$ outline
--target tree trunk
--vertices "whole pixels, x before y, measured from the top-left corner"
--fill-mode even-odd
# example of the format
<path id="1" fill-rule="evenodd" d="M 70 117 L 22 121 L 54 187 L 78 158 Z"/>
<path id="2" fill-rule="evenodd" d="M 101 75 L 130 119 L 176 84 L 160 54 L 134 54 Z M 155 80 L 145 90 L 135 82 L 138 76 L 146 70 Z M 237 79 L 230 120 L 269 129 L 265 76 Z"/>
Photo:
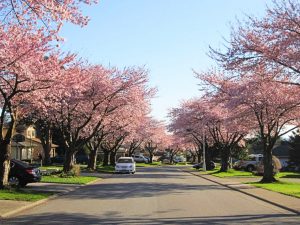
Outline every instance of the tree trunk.
<path id="1" fill-rule="evenodd" d="M 63 170 L 66 174 L 67 173 L 71 171 L 73 167 L 74 163 L 74 158 L 75 152 L 71 151 L 68 149 L 67 148 L 65 155 L 65 160 Z"/>
<path id="2" fill-rule="evenodd" d="M 10 148 L 9 144 L 5 141 L 1 141 L 3 142 L 0 142 L 0 189 L 2 189 L 10 184 L 8 184 L 8 179 L 10 167 Z"/>
<path id="3" fill-rule="evenodd" d="M 263 165 L 264 163 L 264 172 L 263 177 L 261 181 L 263 183 L 271 183 L 276 181 L 276 179 L 274 177 L 273 170 L 272 153 L 272 149 L 269 147 L 267 147 L 264 152 Z"/>
<path id="4" fill-rule="evenodd" d="M 88 169 L 92 170 L 96 170 L 97 164 L 97 156 L 98 152 L 97 149 L 93 149 L 92 151 L 91 149 L 89 156 Z"/>
<path id="5" fill-rule="evenodd" d="M 196 155 L 192 155 L 192 163 L 195 163 L 196 159 Z"/>
<path id="6" fill-rule="evenodd" d="M 197 153 L 197 158 L 199 164 L 201 161 L 201 154 Z"/>
<path id="7" fill-rule="evenodd" d="M 220 172 L 227 172 L 228 170 L 229 164 L 230 148 L 228 147 L 224 147 L 221 151 L 221 167 Z"/>
<path id="8" fill-rule="evenodd" d="M 51 159 L 50 155 L 51 149 L 51 144 L 52 143 L 48 142 L 47 143 L 44 147 L 43 145 L 44 155 L 43 160 L 43 164 L 46 165 L 46 166 L 51 164 Z"/>
<path id="9" fill-rule="evenodd" d="M 170 164 L 173 164 L 174 162 L 174 154 L 171 154 L 170 157 Z"/>
<path id="10" fill-rule="evenodd" d="M 103 166 L 108 166 L 109 158 L 109 152 L 105 150 L 103 150 L 104 155 L 103 162 Z"/>
<path id="11" fill-rule="evenodd" d="M 110 164 L 111 166 L 115 166 L 116 162 L 116 152 L 112 151 L 110 155 Z"/>
<path id="12" fill-rule="evenodd" d="M 153 153 L 149 153 L 149 159 L 150 159 L 149 163 L 152 164 L 153 162 Z"/>

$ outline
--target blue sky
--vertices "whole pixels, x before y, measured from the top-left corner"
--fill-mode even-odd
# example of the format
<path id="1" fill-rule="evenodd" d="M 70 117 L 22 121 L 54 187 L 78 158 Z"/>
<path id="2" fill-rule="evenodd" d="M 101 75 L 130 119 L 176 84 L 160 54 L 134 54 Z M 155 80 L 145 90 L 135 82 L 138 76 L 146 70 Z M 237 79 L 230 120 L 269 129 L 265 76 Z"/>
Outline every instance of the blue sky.
<path id="1" fill-rule="evenodd" d="M 167 115 L 168 109 L 179 105 L 181 100 L 190 98 L 199 95 L 197 81 L 191 69 L 198 71 L 205 71 L 214 64 L 207 55 L 209 45 L 218 48 L 224 43 L 223 38 L 229 38 L 231 24 L 235 24 L 236 18 L 243 20 L 246 14 L 260 16 L 264 14 L 266 4 L 271 4 L 271 0 L 150 0 L 101 0 L 99 4 L 84 8 L 84 14 L 89 16 L 91 20 L 87 27 L 81 28 L 77 26 L 66 24 L 63 28 L 61 34 L 67 41 L 62 46 L 64 50 L 74 52 L 93 63 L 100 63 L 104 65 L 117 66 L 121 68 L 128 66 L 145 66 L 150 72 L 150 85 L 158 88 L 157 96 L 152 102 L 152 114 L 155 118 L 165 120 Z"/>

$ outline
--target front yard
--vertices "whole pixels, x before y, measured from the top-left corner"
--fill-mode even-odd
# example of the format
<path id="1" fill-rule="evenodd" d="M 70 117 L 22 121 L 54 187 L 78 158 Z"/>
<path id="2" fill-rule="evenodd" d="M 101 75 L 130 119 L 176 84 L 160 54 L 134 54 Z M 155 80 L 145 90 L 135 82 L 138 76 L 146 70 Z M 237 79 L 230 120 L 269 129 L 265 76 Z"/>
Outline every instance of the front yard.
<path id="1" fill-rule="evenodd" d="M 200 174 L 205 174 L 210 175 L 221 178 L 243 178 L 240 182 L 246 183 L 252 185 L 256 187 L 262 188 L 287 195 L 296 197 L 300 198 L 300 183 L 298 179 L 300 179 L 300 173 L 292 172 L 281 172 L 277 174 L 276 174 L 275 178 L 278 179 L 278 182 L 268 184 L 264 184 L 259 182 L 253 182 L 253 179 L 249 179 L 249 181 L 247 182 L 244 181 L 248 178 L 256 178 L 260 179 L 260 176 L 254 175 L 253 173 L 241 170 L 229 169 L 228 172 L 219 172 L 220 167 L 218 167 L 211 171 L 202 171 L 200 168 Z M 297 179 L 298 181 L 294 181 L 293 181 L 293 179 Z"/>

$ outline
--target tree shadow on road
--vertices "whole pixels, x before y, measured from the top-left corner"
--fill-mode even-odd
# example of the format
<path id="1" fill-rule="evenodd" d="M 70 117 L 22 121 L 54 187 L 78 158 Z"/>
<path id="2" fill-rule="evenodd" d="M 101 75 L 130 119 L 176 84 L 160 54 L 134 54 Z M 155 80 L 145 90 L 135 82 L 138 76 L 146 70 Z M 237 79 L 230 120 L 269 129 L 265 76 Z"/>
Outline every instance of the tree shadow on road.
<path id="1" fill-rule="evenodd" d="M 117 183 L 107 183 L 90 185 L 82 188 L 62 197 L 62 198 L 73 199 L 121 199 L 132 198 L 149 197 L 162 195 L 170 193 L 175 194 L 186 194 L 187 192 L 197 190 L 197 191 L 206 190 L 228 190 L 227 188 L 217 185 L 213 184 L 207 185 L 195 185 L 183 183 L 163 183 L 163 179 L 161 183 L 153 182 L 139 182 Z"/>
<path id="2" fill-rule="evenodd" d="M 282 214 L 273 214 L 251 215 L 241 215 L 223 216 L 201 217 L 188 217 L 166 218 L 150 218 L 151 215 L 147 215 L 142 217 L 132 218 L 134 217 L 110 216 L 112 215 L 98 217 L 90 215 L 84 214 L 76 214 L 59 213 L 55 214 L 42 214 L 26 216 L 21 216 L 11 219 L 2 221 L 1 224 L 6 225 L 22 224 L 39 225 L 45 225 L 43 224 L 51 225 L 64 224 L 62 225 L 93 224 L 114 224 L 124 224 L 145 225 L 149 224 L 154 225 L 177 224 L 201 225 L 212 224 L 244 224 L 242 225 L 259 224 L 269 225 L 278 224 L 299 224 L 300 218 L 299 216 Z"/>

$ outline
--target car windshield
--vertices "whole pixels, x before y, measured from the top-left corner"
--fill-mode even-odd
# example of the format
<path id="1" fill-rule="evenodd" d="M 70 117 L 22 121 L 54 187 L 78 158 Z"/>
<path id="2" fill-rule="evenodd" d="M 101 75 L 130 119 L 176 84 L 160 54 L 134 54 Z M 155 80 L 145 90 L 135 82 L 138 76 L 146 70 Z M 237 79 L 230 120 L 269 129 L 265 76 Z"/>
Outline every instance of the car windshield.
<path id="1" fill-rule="evenodd" d="M 132 163 L 133 162 L 132 159 L 126 159 L 122 158 L 124 159 L 120 159 L 119 158 L 118 163 Z"/>

